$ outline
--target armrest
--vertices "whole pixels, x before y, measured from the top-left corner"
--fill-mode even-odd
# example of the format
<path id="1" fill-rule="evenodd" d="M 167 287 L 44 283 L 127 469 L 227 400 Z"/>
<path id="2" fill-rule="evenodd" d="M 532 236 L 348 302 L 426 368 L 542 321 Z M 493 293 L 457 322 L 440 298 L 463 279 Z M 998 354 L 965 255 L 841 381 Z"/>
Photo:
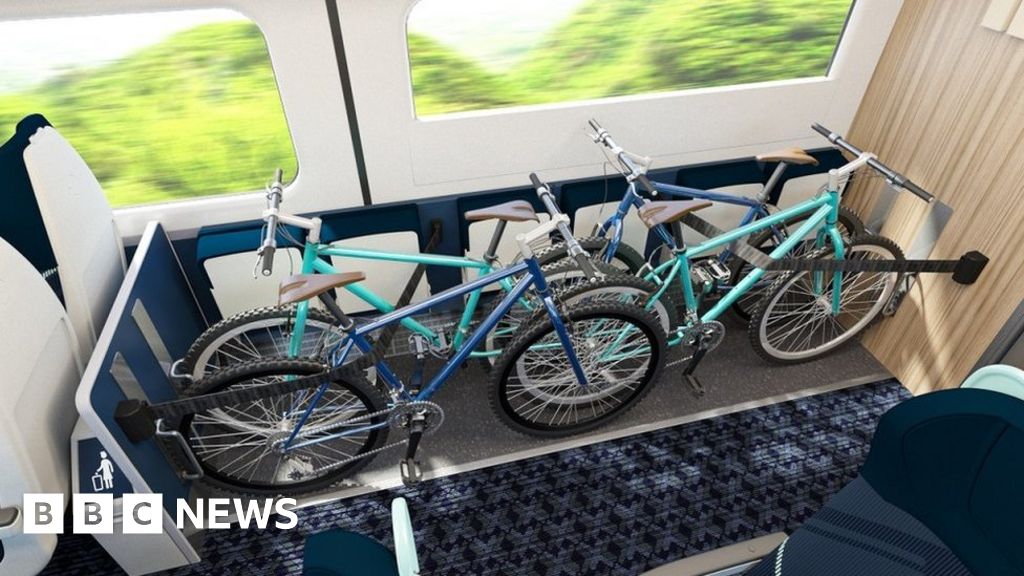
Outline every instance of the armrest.
<path id="1" fill-rule="evenodd" d="M 395 553 L 399 576 L 419 576 L 420 570 L 411 520 L 407 504 L 403 497 L 393 499 L 391 507 L 392 513 L 392 522 L 394 537 Z"/>

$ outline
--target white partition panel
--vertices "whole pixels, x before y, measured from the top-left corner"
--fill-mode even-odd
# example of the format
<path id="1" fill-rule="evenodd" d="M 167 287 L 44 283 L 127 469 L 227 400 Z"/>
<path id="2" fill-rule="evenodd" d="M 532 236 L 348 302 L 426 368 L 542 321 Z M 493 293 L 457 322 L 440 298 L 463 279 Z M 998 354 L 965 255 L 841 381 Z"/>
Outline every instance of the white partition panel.
<path id="1" fill-rule="evenodd" d="M 18 510 L 13 523 L 0 527 L 0 538 L 4 551 L 0 566 L 0 574 L 21 575 L 35 574 L 47 564 L 56 544 L 56 536 L 23 534 L 20 518 L 23 493 L 69 493 L 69 437 L 76 418 L 74 395 L 81 373 L 74 333 L 62 306 L 52 291 L 32 265 L 7 243 L 0 239 L 0 314 L 5 327 L 0 333 L 0 426 L 0 510 Z"/>
<path id="2" fill-rule="evenodd" d="M 90 169 L 71 145 L 53 127 L 44 127 L 32 136 L 24 154 L 25 163 L 58 265 L 58 272 L 68 313 L 84 355 L 91 353 L 124 275 L 125 266 L 123 246 L 109 205 L 99 184 Z"/>

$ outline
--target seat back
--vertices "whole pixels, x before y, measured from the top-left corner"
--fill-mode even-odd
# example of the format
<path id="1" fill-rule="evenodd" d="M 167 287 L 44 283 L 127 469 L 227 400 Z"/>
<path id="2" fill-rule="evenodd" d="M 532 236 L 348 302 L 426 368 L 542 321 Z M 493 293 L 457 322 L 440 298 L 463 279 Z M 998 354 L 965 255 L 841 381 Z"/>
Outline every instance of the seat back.
<path id="1" fill-rule="evenodd" d="M 47 126 L 38 129 L 29 139 L 29 144 L 24 153 L 24 161 L 54 253 L 66 308 L 80 346 L 83 360 L 88 359 L 124 276 L 125 262 L 123 246 L 115 225 L 111 208 L 93 173 L 75 150 L 54 128 Z"/>
<path id="2" fill-rule="evenodd" d="M 1024 549 L 1021 545 L 1021 520 L 1024 516 L 1024 492 L 1017 487 L 1024 471 L 1024 402 L 1002 393 L 983 389 L 962 388 L 926 394 L 896 406 L 881 419 L 862 475 L 883 499 L 910 514 L 940 538 L 973 574 L 1024 574 Z"/>
<path id="3" fill-rule="evenodd" d="M 13 510 L 20 510 L 24 493 L 68 493 L 70 466 L 69 439 L 77 417 L 74 400 L 81 372 L 74 332 L 60 302 L 32 264 L 5 241 L 0 240 L 0 313 L 6 328 L 0 332 L 0 425 L 0 462 L 4 463 L 0 477 L 0 510 L 8 510 L 6 526 L 0 528 L 3 557 L 0 561 L 0 574 L 35 574 L 47 564 L 56 544 L 56 535 L 23 535 L 20 518 L 11 515 Z"/>
<path id="4" fill-rule="evenodd" d="M 1024 371 L 1012 366 L 1004 365 L 992 365 L 981 368 L 968 377 L 960 387 L 965 388 L 976 388 L 1000 392 L 1024 400 Z"/>

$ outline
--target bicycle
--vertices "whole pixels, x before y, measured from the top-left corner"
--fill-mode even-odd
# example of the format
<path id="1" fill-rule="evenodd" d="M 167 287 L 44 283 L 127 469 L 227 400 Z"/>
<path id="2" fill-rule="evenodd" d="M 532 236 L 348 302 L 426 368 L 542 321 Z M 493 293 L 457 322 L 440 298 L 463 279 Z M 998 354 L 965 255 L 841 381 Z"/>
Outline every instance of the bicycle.
<path id="1" fill-rule="evenodd" d="M 767 182 L 755 197 L 740 196 L 652 181 L 646 175 L 652 163 L 651 158 L 625 151 L 595 119 L 588 121 L 594 132 L 592 139 L 606 149 L 618 163 L 617 167 L 627 181 L 627 188 L 614 213 L 596 227 L 594 235 L 576 240 L 585 250 L 598 255 L 601 261 L 633 274 L 640 274 L 650 263 L 635 249 L 622 241 L 624 219 L 632 209 L 640 209 L 651 200 L 638 191 L 638 186 L 651 198 L 663 195 L 745 207 L 747 211 L 738 223 L 741 227 L 771 215 L 776 208 L 769 202 L 790 165 L 817 165 L 818 161 L 799 148 L 788 148 L 756 156 L 758 162 L 778 163 Z M 701 274 L 715 279 L 715 293 L 722 294 L 732 289 L 751 269 L 727 247 L 716 256 L 707 256 L 700 265 Z M 752 236 L 747 243 L 764 252 L 769 252 L 788 236 L 809 215 L 801 214 L 767 228 Z M 848 239 L 864 234 L 864 225 L 854 212 L 841 206 L 836 219 L 843 238 Z M 761 290 L 771 282 L 762 282 L 735 303 L 732 309 L 741 319 L 749 320 L 751 309 L 760 297 Z M 568 254 L 564 246 L 557 244 L 542 256 L 546 263 L 556 262 Z M 675 245 L 670 231 L 664 226 L 655 226 L 654 230 L 663 244 L 670 249 Z"/>
<path id="2" fill-rule="evenodd" d="M 291 307 L 265 307 L 243 312 L 217 322 L 198 337 L 175 368 L 173 373 L 194 382 L 219 369 L 235 363 L 271 356 L 315 357 L 330 347 L 340 338 L 330 314 L 301 302 Z M 318 217 L 307 218 L 283 213 L 280 209 L 283 194 L 282 175 L 278 169 L 268 189 L 268 207 L 262 215 L 265 222 L 256 267 L 265 275 L 271 275 L 278 234 L 302 249 L 301 274 L 332 274 L 340 272 L 325 258 L 331 257 L 395 262 L 459 268 L 476 272 L 478 278 L 487 275 L 500 265 L 496 253 L 508 222 L 537 221 L 537 216 L 529 202 L 520 200 L 467 212 L 465 216 L 470 221 L 497 220 L 497 225 L 482 259 L 424 253 L 412 254 L 362 248 L 350 248 L 320 242 L 322 222 Z M 428 354 L 442 354 L 462 347 L 481 302 L 483 289 L 470 292 L 451 332 L 429 327 L 412 318 L 403 319 L 402 325 L 411 332 L 410 348 L 421 358 Z M 571 261 L 552 264 L 541 260 L 547 280 L 552 283 L 563 283 L 600 273 L 604 267 L 594 264 L 572 237 L 567 227 L 559 223 L 556 232 L 571 239 L 560 259 L 570 255 Z M 393 304 L 360 283 L 353 283 L 343 288 L 378 312 L 385 313 L 395 310 Z M 509 315 L 499 333 L 510 334 L 517 328 L 518 319 L 532 313 L 534 304 L 525 299 L 519 303 L 522 313 Z M 472 357 L 493 361 L 501 351 L 490 342 L 486 350 L 473 352 Z M 297 240 L 280 223 L 308 231 L 303 242 Z M 507 277 L 498 282 L 500 290 L 507 293 L 514 286 Z"/>
<path id="3" fill-rule="evenodd" d="M 238 363 L 212 374 L 186 391 L 188 399 L 147 407 L 146 414 L 182 415 L 179 431 L 211 484 L 238 492 L 264 494 L 302 493 L 325 488 L 365 466 L 374 455 L 400 444 L 408 445 L 401 466 L 403 480 L 413 484 L 423 476 L 415 458 L 422 435 L 434 431 L 443 421 L 444 411 L 430 399 L 525 293 L 533 292 L 543 307 L 543 319 L 521 326 L 494 366 L 489 383 L 491 407 L 505 424 L 519 432 L 548 438 L 587 431 L 620 415 L 642 399 L 659 376 L 665 352 L 665 334 L 654 315 L 638 306 L 620 302 L 598 301 L 580 305 L 566 305 L 554 299 L 532 246 L 568 223 L 566 215 L 554 215 L 551 220 L 516 238 L 523 260 L 407 306 L 412 291 L 405 290 L 398 309 L 360 323 L 343 312 L 328 292 L 363 280 L 362 273 L 293 276 L 282 283 L 279 304 L 288 305 L 320 298 L 343 335 L 329 353 L 329 363 L 309 358 L 277 358 Z M 380 353 L 402 321 L 438 305 L 457 300 L 495 282 L 518 277 L 514 285 L 423 388 L 414 391 L 396 376 Z M 360 370 L 370 365 L 376 366 L 380 384 L 369 383 Z M 401 429 L 409 438 L 390 445 L 387 440 L 389 429 Z M 357 351 L 363 354 L 352 363 L 348 358 Z"/>
<path id="4" fill-rule="evenodd" d="M 748 338 L 760 356 L 775 363 L 795 363 L 817 358 L 839 347 L 869 326 L 882 312 L 900 281 L 905 257 L 895 242 L 880 236 L 867 234 L 844 239 L 837 227 L 842 186 L 855 171 L 868 167 L 893 184 L 929 201 L 934 197 L 880 162 L 874 155 L 859 150 L 818 124 L 813 129 L 827 136 L 832 143 L 858 155 L 853 161 L 829 172 L 828 183 L 818 196 L 726 232 L 697 217 L 694 213 L 711 205 L 707 200 L 644 202 L 638 211 L 642 221 L 653 230 L 665 229 L 670 236 L 672 258 L 641 272 L 641 277 L 660 286 L 648 301 L 655 301 L 668 291 L 682 291 L 684 316 L 678 328 L 669 336 L 668 346 L 687 345 L 695 349 L 682 376 L 699 392 L 703 389 L 693 374 L 704 355 L 718 345 L 725 329 L 718 320 L 735 302 L 753 290 L 768 272 L 779 274 L 761 294 L 748 327 Z M 705 312 L 702 299 L 715 290 L 716 277 L 700 272 L 701 256 L 728 246 L 737 257 L 749 262 L 750 271 Z M 766 254 L 741 241 L 752 234 L 773 233 L 774 228 L 799 218 L 799 224 Z M 815 270 L 816 262 L 824 259 L 843 261 L 873 261 L 877 264 L 854 265 L 828 273 Z M 707 240 L 688 247 L 683 237 L 683 223 L 706 236 Z M 630 173 L 631 180 L 641 180 L 643 172 L 637 169 Z M 563 296 L 574 297 L 581 291 L 569 288 Z"/>

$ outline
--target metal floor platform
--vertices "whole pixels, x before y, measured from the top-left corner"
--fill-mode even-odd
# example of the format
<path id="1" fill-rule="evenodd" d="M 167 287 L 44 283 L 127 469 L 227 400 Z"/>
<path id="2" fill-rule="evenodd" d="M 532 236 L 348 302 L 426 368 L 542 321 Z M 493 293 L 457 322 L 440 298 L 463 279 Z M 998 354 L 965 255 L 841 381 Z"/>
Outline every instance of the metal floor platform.
<path id="1" fill-rule="evenodd" d="M 433 400 L 445 409 L 445 421 L 441 428 L 423 441 L 418 456 L 423 465 L 425 480 L 661 428 L 886 378 L 890 373 L 857 343 L 851 343 L 830 356 L 811 363 L 786 366 L 770 365 L 756 355 L 748 343 L 745 326 L 736 321 L 727 321 L 727 334 L 721 346 L 704 360 L 698 373 L 707 390 L 700 398 L 678 377 L 684 365 L 667 368 L 649 395 L 624 416 L 591 433 L 557 440 L 545 440 L 524 436 L 509 429 L 492 413 L 487 396 L 488 375 L 479 361 L 471 362 L 451 379 Z M 354 478 L 354 483 L 300 501 L 300 506 L 307 506 L 395 487 L 401 484 L 398 467 L 402 449 L 397 448 L 377 456 L 371 464 Z M 401 359 L 392 359 L 393 365 L 405 377 Z M 679 353 L 670 350 L 670 361 Z"/>

